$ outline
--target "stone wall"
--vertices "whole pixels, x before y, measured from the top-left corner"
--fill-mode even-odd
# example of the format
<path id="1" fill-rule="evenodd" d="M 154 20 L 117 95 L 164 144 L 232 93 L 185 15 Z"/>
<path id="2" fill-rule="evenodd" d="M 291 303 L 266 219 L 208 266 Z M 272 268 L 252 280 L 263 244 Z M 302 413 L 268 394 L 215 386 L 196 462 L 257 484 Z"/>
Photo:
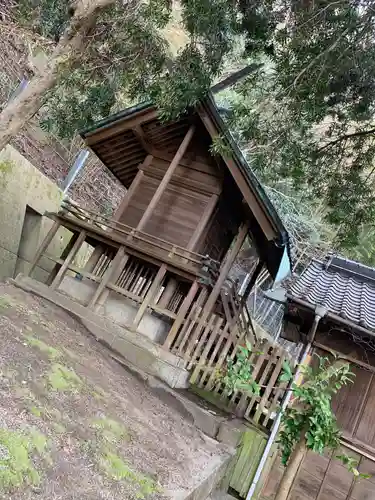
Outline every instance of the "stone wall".
<path id="1" fill-rule="evenodd" d="M 10 277 L 14 277 L 20 272 L 26 271 L 40 243 L 51 226 L 53 221 L 42 215 L 47 211 L 52 212 L 58 210 L 62 197 L 62 191 L 11 146 L 9 145 L 0 152 L 0 280 Z M 48 253 L 59 256 L 69 240 L 71 233 L 65 229 L 60 229 L 58 233 L 48 249 Z M 32 276 L 41 281 L 45 281 L 54 264 L 50 260 L 43 258 Z"/>

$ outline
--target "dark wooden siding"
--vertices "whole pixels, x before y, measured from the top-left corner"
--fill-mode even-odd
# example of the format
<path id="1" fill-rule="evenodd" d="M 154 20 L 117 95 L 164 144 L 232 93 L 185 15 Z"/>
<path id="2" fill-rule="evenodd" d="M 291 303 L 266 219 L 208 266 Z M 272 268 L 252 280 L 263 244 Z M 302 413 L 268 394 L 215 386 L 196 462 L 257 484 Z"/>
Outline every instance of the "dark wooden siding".
<path id="1" fill-rule="evenodd" d="M 310 451 L 307 454 L 301 465 L 289 496 L 288 500 L 375 500 L 375 462 L 355 452 L 347 447 L 343 446 L 342 449 L 327 453 L 322 456 Z M 266 481 L 259 500 L 270 500 L 274 498 L 277 491 L 279 482 L 285 469 L 281 466 L 279 458 L 277 458 Z M 372 476 L 368 479 L 355 480 L 353 474 L 335 457 L 343 452 L 359 461 L 359 471 Z"/>
<path id="2" fill-rule="evenodd" d="M 221 189 L 220 173 L 216 167 L 210 164 L 196 161 L 179 165 L 149 221 L 143 231 L 180 246 L 187 247 L 191 239 L 212 194 L 219 194 Z M 135 228 L 140 220 L 168 167 L 170 162 L 166 159 L 154 157 L 149 165 L 144 168 L 144 176 L 132 198 L 128 207 L 119 221 Z"/>

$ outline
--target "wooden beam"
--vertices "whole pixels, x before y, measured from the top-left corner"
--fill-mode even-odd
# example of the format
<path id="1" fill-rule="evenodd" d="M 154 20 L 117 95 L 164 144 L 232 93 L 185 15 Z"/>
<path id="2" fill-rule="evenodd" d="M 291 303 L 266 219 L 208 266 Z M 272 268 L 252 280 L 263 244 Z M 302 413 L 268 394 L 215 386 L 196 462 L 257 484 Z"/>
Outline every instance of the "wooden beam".
<path id="1" fill-rule="evenodd" d="M 30 267 L 25 276 L 30 276 L 37 265 L 40 259 L 46 251 L 53 239 L 61 225 L 59 221 L 54 221 L 53 225 L 46 235 L 43 241 L 39 247 L 32 261 L 31 262 Z"/>
<path id="2" fill-rule="evenodd" d="M 126 262 L 124 262 L 125 256 L 127 261 L 128 256 L 125 253 L 125 249 L 122 245 L 118 250 L 114 258 L 108 267 L 103 276 L 101 281 L 95 291 L 88 305 L 89 309 L 93 309 L 99 299 L 101 299 L 101 305 L 103 304 L 106 298 L 108 294 L 107 292 L 103 300 L 103 297 L 106 287 L 110 280 L 114 278 L 115 271 L 119 269 L 121 263 L 121 269 Z"/>
<path id="3" fill-rule="evenodd" d="M 181 159 L 185 153 L 190 142 L 194 134 L 195 130 L 195 126 L 193 124 L 189 129 L 178 150 L 175 155 L 164 176 L 156 191 L 153 196 L 140 221 L 136 229 L 141 231 L 145 226 L 150 218 L 155 209 L 155 208 L 166 188 L 173 175 L 173 174 Z"/>
<path id="4" fill-rule="evenodd" d="M 124 213 L 128 207 L 131 200 L 138 188 L 143 178 L 144 174 L 142 168 L 148 166 L 151 162 L 153 158 L 152 155 L 148 155 L 144 161 L 140 166 L 138 171 L 135 177 L 125 195 L 121 203 L 117 209 L 112 219 L 115 221 L 119 221 Z"/>
<path id="5" fill-rule="evenodd" d="M 209 222 L 217 203 L 218 199 L 219 198 L 217 194 L 212 195 L 207 204 L 199 222 L 187 246 L 187 250 L 194 251 L 197 244 L 202 235 L 205 230 L 207 225 Z"/>
<path id="6" fill-rule="evenodd" d="M 151 153 L 152 147 L 148 142 L 146 138 L 143 130 L 141 126 L 142 125 L 136 125 L 132 130 L 134 134 L 146 152 Z"/>
<path id="7" fill-rule="evenodd" d="M 170 350 L 172 344 L 178 332 L 193 301 L 199 289 L 199 285 L 197 281 L 194 281 L 191 286 L 188 293 L 183 302 L 177 314 L 176 319 L 173 324 L 163 345 L 163 349 Z"/>
<path id="8" fill-rule="evenodd" d="M 237 166 L 234 161 L 230 156 L 222 156 L 223 159 L 242 194 L 246 203 L 250 208 L 268 240 L 273 240 L 277 235 L 276 231 L 268 217 L 265 213 L 252 189 L 242 173 Z M 202 110 L 198 112 L 204 125 L 212 138 L 218 137 L 219 134 L 214 124 L 207 114 L 207 113 Z"/>
<path id="9" fill-rule="evenodd" d="M 60 260 L 64 262 L 79 236 L 80 231 L 76 228 L 72 228 L 69 230 L 71 230 L 73 234 L 60 255 Z M 62 264 L 61 265 L 57 263 L 51 271 L 46 281 L 46 286 L 50 286 L 55 278 L 60 269 Z"/>
<path id="10" fill-rule="evenodd" d="M 153 300 L 159 288 L 166 273 L 167 269 L 166 264 L 162 264 L 157 273 L 149 290 L 146 295 L 146 296 L 141 305 L 133 321 L 131 329 L 137 329 L 142 319 L 144 314 L 149 306 Z"/>
<path id="11" fill-rule="evenodd" d="M 144 122 L 157 118 L 158 112 L 153 108 L 149 109 L 143 110 L 136 115 L 132 117 L 128 117 L 118 123 L 110 124 L 88 135 L 84 139 L 86 144 L 91 147 L 98 142 L 102 141 L 127 130 L 131 129 L 136 126 Z"/>
<path id="12" fill-rule="evenodd" d="M 67 256 L 52 282 L 50 286 L 52 290 L 56 290 L 59 286 L 67 271 L 69 266 L 73 260 L 80 248 L 84 242 L 86 237 L 86 231 L 81 231 L 78 236 Z"/>

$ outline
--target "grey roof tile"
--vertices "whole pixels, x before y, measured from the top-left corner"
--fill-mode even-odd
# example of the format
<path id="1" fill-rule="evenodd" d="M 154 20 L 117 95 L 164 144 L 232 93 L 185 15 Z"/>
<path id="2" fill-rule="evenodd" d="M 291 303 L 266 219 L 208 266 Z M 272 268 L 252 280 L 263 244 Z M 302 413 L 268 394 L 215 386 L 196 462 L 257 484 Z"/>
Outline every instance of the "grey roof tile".
<path id="1" fill-rule="evenodd" d="M 326 307 L 328 311 L 350 321 L 359 326 L 375 331 L 375 270 L 359 263 L 338 257 L 329 256 L 325 261 L 314 260 L 296 281 L 289 287 L 289 295 L 295 298 L 303 300 L 313 305 L 320 305 Z"/>

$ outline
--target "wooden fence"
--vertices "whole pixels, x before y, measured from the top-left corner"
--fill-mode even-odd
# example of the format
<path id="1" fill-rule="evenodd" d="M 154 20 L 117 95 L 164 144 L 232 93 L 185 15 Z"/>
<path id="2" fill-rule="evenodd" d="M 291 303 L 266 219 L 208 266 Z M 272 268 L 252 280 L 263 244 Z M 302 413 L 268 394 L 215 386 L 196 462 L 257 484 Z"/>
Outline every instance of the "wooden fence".
<path id="1" fill-rule="evenodd" d="M 209 398 L 213 402 L 254 423 L 266 429 L 270 429 L 281 401 L 284 397 L 287 384 L 279 381 L 283 362 L 290 355 L 281 347 L 276 345 L 265 339 L 256 339 L 251 324 L 251 318 L 246 308 L 242 308 L 237 318 L 233 317 L 229 321 L 225 315 L 212 313 L 202 322 L 202 306 L 198 301 L 191 309 L 179 331 L 171 347 L 170 351 L 184 359 L 186 368 L 192 370 L 191 383 L 199 392 Z M 252 344 L 252 351 L 250 362 L 253 367 L 253 378 L 260 386 L 260 394 L 256 395 L 245 391 L 236 391 L 230 396 L 225 388 L 221 377 L 225 372 L 228 358 L 234 359 L 239 347 L 245 343 L 245 338 Z"/>

